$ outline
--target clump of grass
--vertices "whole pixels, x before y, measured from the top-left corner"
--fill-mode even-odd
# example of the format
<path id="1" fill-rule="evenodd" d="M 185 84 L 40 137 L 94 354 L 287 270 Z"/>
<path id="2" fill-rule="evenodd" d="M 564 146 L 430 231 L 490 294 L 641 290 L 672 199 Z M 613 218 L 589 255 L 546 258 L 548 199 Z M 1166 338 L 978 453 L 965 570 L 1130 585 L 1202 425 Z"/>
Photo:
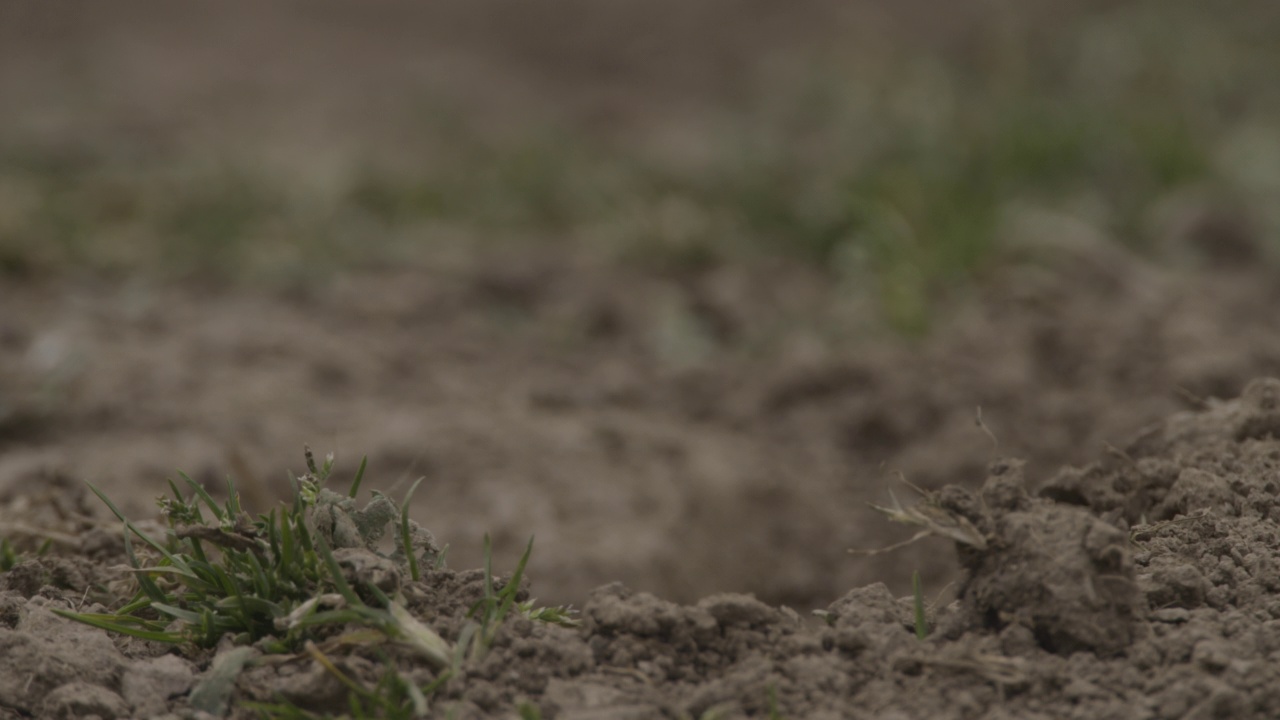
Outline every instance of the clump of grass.
<path id="1" fill-rule="evenodd" d="M 378 492 L 362 509 L 355 504 L 368 462 L 362 461 L 345 495 L 326 488 L 334 466 L 332 454 L 319 463 L 308 447 L 305 454 L 308 473 L 293 478 L 293 501 L 252 519 L 242 508 L 234 483 L 228 481 L 226 501 L 218 503 L 199 483 L 180 473 L 181 484 L 170 480 L 171 495 L 157 500 L 169 528 L 162 538 L 147 533 L 126 517 L 104 493 L 89 486 L 124 525 L 125 550 L 139 588 L 133 597 L 110 612 L 90 613 L 56 610 L 60 615 L 105 630 L 157 642 L 211 647 L 230 634 L 237 646 L 251 644 L 268 653 L 305 653 L 349 689 L 350 714 L 355 717 L 420 717 L 426 713 L 427 700 L 467 663 L 483 659 L 504 621 L 515 612 L 541 622 L 573 626 L 573 609 L 536 607 L 533 600 L 518 601 L 520 586 L 532 549 L 531 539 L 512 576 L 502 584 L 492 574 L 491 543 L 485 535 L 485 594 L 472 608 L 457 643 L 451 644 L 410 614 L 399 595 L 399 575 L 377 572 L 389 564 L 415 581 L 422 577 L 422 567 L 441 567 L 444 554 L 427 531 L 406 516 L 408 502 L 419 483 L 413 485 L 400 505 Z M 335 635 L 351 644 L 374 649 L 390 641 L 412 649 L 436 674 L 433 682 L 421 687 L 404 678 L 387 658 L 382 678 L 371 688 L 348 675 L 325 653 Z M 253 706 L 266 717 L 322 717 L 288 702 Z M 16 563 L 19 556 L 9 543 L 0 541 L 0 567 Z M 389 525 L 394 529 L 394 549 L 388 556 L 375 548 Z M 362 572 L 354 556 L 377 556 L 375 572 Z"/>
<path id="2" fill-rule="evenodd" d="M 517 602 L 521 582 L 525 574 L 525 568 L 534 549 L 532 537 L 514 572 L 501 589 L 495 589 L 493 573 L 493 549 L 488 534 L 484 536 L 484 595 L 466 612 L 472 622 L 462 629 L 462 636 L 458 644 L 470 643 L 470 658 L 478 660 L 485 656 L 503 622 L 514 610 L 532 620 L 567 626 L 577 625 L 577 620 L 572 618 L 572 611 L 561 607 L 543 607 L 535 609 L 533 600 Z"/>
<path id="3" fill-rule="evenodd" d="M 377 584 L 354 590 L 334 554 L 334 545 L 350 547 L 350 538 L 335 530 L 334 518 L 366 520 L 334 500 L 338 496 L 322 487 L 332 471 L 332 455 L 319 468 L 308 450 L 309 473 L 295 479 L 296 492 L 292 504 L 253 518 L 243 511 L 234 483 L 228 481 L 228 499 L 220 506 L 200 484 L 184 475 L 179 475 L 188 492 L 170 480 L 171 495 L 157 501 L 170 528 L 163 539 L 150 536 L 127 518 L 106 495 L 91 485 L 91 489 L 125 525 L 125 549 L 139 586 L 135 597 L 112 613 L 61 613 L 68 617 L 103 629 L 154 641 L 211 647 L 229 632 L 239 644 L 266 641 L 268 650 L 293 650 L 316 637 L 319 630 L 351 623 L 377 628 L 391 637 L 412 641 L 435 665 L 448 665 L 450 654 L 447 644 L 433 633 L 411 632 L 395 611 L 397 606 Z M 358 489 L 364 463 L 351 488 Z M 377 607 L 367 604 L 364 598 L 375 598 Z"/>
<path id="4" fill-rule="evenodd" d="M 384 662 L 384 671 L 373 688 L 367 687 L 341 670 L 334 661 L 313 643 L 306 645 L 306 652 L 332 676 L 348 689 L 348 709 L 340 716 L 311 712 L 289 702 L 267 703 L 251 703 L 247 706 L 258 712 L 261 717 L 276 720 L 315 720 L 332 717 L 367 718 L 379 718 L 393 720 L 407 720 L 426 716 L 429 710 L 428 698 L 448 679 L 449 674 L 444 674 L 425 687 L 419 687 L 399 673 L 390 661 Z"/>

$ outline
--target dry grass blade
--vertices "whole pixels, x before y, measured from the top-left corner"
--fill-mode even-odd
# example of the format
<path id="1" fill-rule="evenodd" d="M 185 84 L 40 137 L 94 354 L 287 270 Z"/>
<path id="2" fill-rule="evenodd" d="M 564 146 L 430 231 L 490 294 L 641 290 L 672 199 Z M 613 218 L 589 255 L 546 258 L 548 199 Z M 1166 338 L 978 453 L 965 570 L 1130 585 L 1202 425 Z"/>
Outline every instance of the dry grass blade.
<path id="1" fill-rule="evenodd" d="M 1024 682 L 1028 679 L 1025 660 L 986 653 L 973 652 L 960 657 L 947 658 L 934 656 L 917 658 L 920 663 L 963 672 L 971 672 L 993 683 L 1011 685 Z"/>
<path id="2" fill-rule="evenodd" d="M 876 550 L 850 550 L 851 554 L 874 555 L 898 549 L 931 535 L 944 537 L 979 550 L 987 549 L 986 537 L 966 518 L 943 508 L 938 505 L 932 494 L 916 489 L 925 497 L 922 501 L 908 508 L 904 508 L 893 493 L 889 493 L 893 504 L 889 507 L 871 504 L 872 508 L 884 514 L 892 521 L 919 526 L 925 528 L 909 540 Z"/>

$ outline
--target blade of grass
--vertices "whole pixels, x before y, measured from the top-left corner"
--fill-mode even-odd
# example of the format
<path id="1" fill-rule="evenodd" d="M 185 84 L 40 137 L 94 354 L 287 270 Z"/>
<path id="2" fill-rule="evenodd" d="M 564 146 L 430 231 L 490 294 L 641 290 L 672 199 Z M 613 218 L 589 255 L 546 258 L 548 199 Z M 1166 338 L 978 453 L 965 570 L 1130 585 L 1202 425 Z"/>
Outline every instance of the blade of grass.
<path id="1" fill-rule="evenodd" d="M 915 634 L 919 640 L 925 640 L 928 635 L 928 629 L 920 577 L 918 570 L 913 573 L 912 579 Z"/>
<path id="2" fill-rule="evenodd" d="M 227 507 L 228 511 L 227 514 L 230 519 L 238 517 L 243 511 L 240 501 L 240 498 L 233 478 L 228 474 L 226 481 L 228 494 Z"/>
<path id="3" fill-rule="evenodd" d="M 412 496 L 425 477 L 419 477 L 408 490 L 402 503 L 401 510 L 400 528 L 401 540 L 409 567 L 412 581 L 420 581 L 420 574 L 416 556 L 412 543 L 412 537 L 409 530 L 409 507 Z"/>
<path id="4" fill-rule="evenodd" d="M 501 623 L 514 603 L 519 590 L 519 586 L 532 551 L 534 539 L 531 537 L 526 549 L 511 577 L 505 585 L 501 594 L 503 601 L 497 613 L 496 622 Z"/>
<path id="5" fill-rule="evenodd" d="M 226 609 L 239 608 L 249 612 L 276 617 L 283 617 L 287 613 L 282 605 L 259 597 L 242 596 L 234 598 L 223 598 L 213 605 L 220 609 Z"/>
<path id="6" fill-rule="evenodd" d="M 165 614 L 193 625 L 199 626 L 203 620 L 202 614 L 186 610 L 164 603 L 152 603 L 151 607 Z"/>
<path id="7" fill-rule="evenodd" d="M 378 628 L 387 624 L 389 618 L 379 617 L 370 613 L 372 609 L 365 606 L 359 608 L 349 608 L 319 611 L 301 618 L 292 624 L 291 628 L 300 628 L 329 625 L 362 624 L 373 625 Z"/>
<path id="8" fill-rule="evenodd" d="M 177 474 L 193 491 L 210 510 L 218 521 L 225 520 L 225 512 L 216 502 L 203 486 L 182 472 Z"/>
<path id="9" fill-rule="evenodd" d="M 352 484 L 348 493 L 348 497 L 355 499 L 362 482 L 367 465 L 367 455 L 363 456 L 363 457 Z"/>
<path id="10" fill-rule="evenodd" d="M 123 533 L 126 555 L 133 567 L 133 574 L 137 578 L 140 589 L 151 601 L 165 602 L 169 600 L 168 596 L 154 581 L 150 576 L 150 571 L 140 567 L 141 563 L 138 559 L 132 545 L 130 534 L 127 530 Z"/>
<path id="11" fill-rule="evenodd" d="M 430 708 L 426 695 L 418 686 L 402 678 L 397 677 L 399 682 L 408 696 L 412 705 L 413 711 L 413 717 L 426 717 Z"/>
<path id="12" fill-rule="evenodd" d="M 133 533 L 167 559 L 172 565 L 180 570 L 185 574 L 195 579 L 195 575 L 185 561 L 177 557 L 172 553 L 165 546 L 139 530 L 123 514 L 106 496 L 91 483 L 85 482 L 90 488 L 126 526 Z"/>
<path id="13" fill-rule="evenodd" d="M 246 556 L 246 561 L 250 567 L 253 589 L 256 594 L 265 597 L 276 597 L 279 591 L 279 584 L 274 575 L 268 574 L 255 554 L 249 552 Z"/>
<path id="14" fill-rule="evenodd" d="M 495 594 L 493 586 L 491 540 L 490 535 L 486 532 L 483 539 L 484 577 L 484 603 L 490 603 L 494 600 Z"/>
<path id="15" fill-rule="evenodd" d="M 452 651 L 447 642 L 440 635 L 413 616 L 406 608 L 392 601 L 388 607 L 391 615 L 401 636 L 438 670 L 449 666 Z"/>
<path id="16" fill-rule="evenodd" d="M 358 607 L 364 604 L 350 586 L 343 575 L 342 571 L 324 538 L 317 535 L 314 540 L 317 552 L 321 555 L 337 590 L 352 607 Z"/>
<path id="17" fill-rule="evenodd" d="M 451 669 L 442 672 L 434 679 L 429 683 L 421 688 L 423 694 L 429 696 L 433 694 L 438 690 L 453 677 L 454 671 Z"/>
<path id="18" fill-rule="evenodd" d="M 166 632 L 159 630 L 149 630 L 118 622 L 118 616 L 76 613 L 60 609 L 51 609 L 54 613 L 60 616 L 107 631 L 131 636 L 146 640 L 170 644 L 176 644 L 182 642 L 185 638 L 182 634 Z"/>
<path id="19" fill-rule="evenodd" d="M 478 638 L 481 627 L 476 622 L 469 622 L 463 626 L 459 634 L 451 664 L 451 672 L 455 672 L 461 669 L 465 659 L 477 653 L 475 648 L 480 644 Z"/>
<path id="20" fill-rule="evenodd" d="M 280 552 L 278 556 L 281 568 L 288 568 L 294 565 L 297 558 L 297 552 L 292 525 L 289 518 L 282 513 L 281 521 L 279 527 L 280 544 L 281 548 Z M 272 518 L 274 521 L 274 513 Z"/>
<path id="21" fill-rule="evenodd" d="M 307 654 L 321 666 L 337 679 L 339 683 L 346 685 L 348 689 L 362 697 L 366 697 L 369 691 L 350 678 L 329 659 L 314 642 L 307 641 L 306 648 Z"/>

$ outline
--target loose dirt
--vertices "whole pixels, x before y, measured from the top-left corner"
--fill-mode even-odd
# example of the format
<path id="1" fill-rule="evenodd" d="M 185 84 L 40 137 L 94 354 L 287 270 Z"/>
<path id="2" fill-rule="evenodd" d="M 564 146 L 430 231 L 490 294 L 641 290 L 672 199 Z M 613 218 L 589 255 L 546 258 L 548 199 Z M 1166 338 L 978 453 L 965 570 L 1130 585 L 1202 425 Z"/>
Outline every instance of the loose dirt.
<path id="1" fill-rule="evenodd" d="M 884 522 L 866 503 L 886 504 L 898 470 L 917 487 L 978 486 L 993 454 L 1023 457 L 1033 487 L 1065 462 L 1084 463 L 1105 443 L 1115 445 L 1172 411 L 1238 393 L 1251 376 L 1280 375 L 1280 343 L 1270 310 L 1280 299 L 1270 274 L 1242 269 L 1196 274 L 1161 268 L 1116 251 L 1055 248 L 1009 264 L 978 296 L 959 300 L 927 340 L 905 340 L 876 327 L 874 308 L 849 301 L 844 288 L 799 265 L 732 265 L 679 277 L 592 260 L 492 258 L 458 270 L 416 268 L 338 279 L 318 291 L 293 296 L 142 285 L 16 283 L 0 286 L 6 354 L 0 355 L 0 486 L 18 492 L 53 474 L 96 483 L 134 517 L 150 517 L 164 481 L 181 469 L 217 492 L 232 475 L 252 509 L 263 510 L 289 493 L 287 474 L 303 445 L 336 452 L 342 474 L 369 455 L 371 488 L 400 495 L 417 476 L 426 478 L 415 497 L 414 516 L 450 545 L 455 565 L 478 568 L 482 533 L 493 533 L 497 558 L 513 558 L 536 536 L 531 570 L 547 603 L 580 603 L 594 587 L 613 580 L 682 603 L 721 591 L 752 592 L 766 602 L 816 608 L 853 586 L 881 580 L 904 594 L 914 568 L 936 589 L 953 579 L 953 568 L 929 548 L 855 559 L 845 549 L 875 549 L 909 537 L 910 531 Z M 999 446 L 974 423 L 977 407 Z"/>
<path id="2" fill-rule="evenodd" d="M 285 496 L 303 444 L 337 454 L 341 476 L 369 455 L 368 487 L 398 497 L 421 475 L 411 514 L 449 547 L 449 565 L 404 588 L 412 612 L 452 641 L 482 589 L 481 536 L 490 531 L 500 571 L 535 537 L 527 596 L 580 608 L 580 629 L 512 619 L 487 658 L 447 684 L 432 702 L 435 716 L 509 716 L 525 701 L 549 718 L 756 717 L 1228 718 L 1280 716 L 1275 551 L 1278 417 L 1275 380 L 1280 375 L 1279 282 L 1267 248 L 1239 217 L 1180 202 L 1176 218 L 1152 218 L 1154 262 L 1058 218 L 1020 224 L 970 287 L 945 298 L 926 337 L 906 338 L 885 329 L 871 292 L 792 259 L 749 256 L 693 267 L 632 263 L 583 243 L 489 252 L 449 249 L 413 262 L 262 288 L 57 276 L 0 276 L 0 533 L 28 556 L 47 540 L 48 553 L 0 573 L 0 717 L 189 717 L 205 711 L 252 718 L 244 702 L 282 697 L 321 710 L 346 702 L 332 675 L 308 658 L 178 650 L 116 638 L 58 618 L 51 609 L 115 607 L 133 591 L 116 524 L 83 482 L 101 486 L 132 518 L 152 518 L 166 478 L 184 470 L 216 494 L 232 475 L 250 508 L 264 511 Z M 558 116 L 675 158 L 695 157 L 716 113 L 755 91 L 801 47 L 848 48 L 849 27 L 870 39 L 899 24 L 960 44 L 952 28 L 984 24 L 979 12 L 939 13 L 935 3 L 901 3 L 907 20 L 892 23 L 885 10 L 812 0 L 805 13 L 670 2 L 660 11 L 614 3 L 567 3 L 534 19 L 511 3 L 393 4 L 405 18 L 355 27 L 337 4 L 306 16 L 267 7 L 252 21 L 217 10 L 167 16 L 147 5 L 33 14 L 40 27 L 1 21 L 0 85 L 14 112 L 6 144 L 69 153 L 104 147 L 124 157 L 240 162 L 325 186 L 370 157 L 418 161 L 423 97 L 443 97 L 485 126 L 523 125 Z M 867 506 L 921 501 L 897 474 L 929 495 L 920 512 L 954 534 L 867 556 L 913 535 Z M 353 651 L 335 657 L 344 672 L 372 686 L 379 664 Z M 929 635 L 917 640 L 910 593 L 912 572 L 922 575 Z M 424 685 L 434 673 L 406 654 L 401 669 Z M 566 50 L 564 25 L 588 28 Z"/>
<path id="3" fill-rule="evenodd" d="M 1280 379 L 1258 379 L 1237 399 L 1175 414 L 1090 465 L 1061 469 L 1036 493 L 1027 488 L 1022 460 L 995 458 L 980 489 L 947 485 L 917 505 L 939 535 L 957 539 L 952 560 L 961 571 L 954 601 L 927 606 L 924 627 L 917 627 L 912 602 L 878 583 L 851 590 L 829 604 L 819 618 L 742 594 L 718 593 L 684 606 L 615 582 L 593 590 L 581 610 L 581 627 L 567 628 L 518 617 L 501 626 L 489 654 L 449 681 L 433 698 L 433 717 L 483 717 L 514 714 L 517 703 L 546 717 L 595 718 L 746 716 L 821 717 L 1220 718 L 1273 717 L 1280 712 L 1280 624 L 1277 485 L 1280 469 Z M 270 656 L 225 646 L 216 654 L 123 641 L 52 615 L 50 608 L 91 608 L 127 587 L 119 537 L 88 520 L 85 491 L 53 477 L 46 493 L 9 493 L 6 517 L 21 515 L 34 525 L 97 527 L 79 536 L 80 554 L 61 552 L 22 562 L 0 577 L 0 705 L 10 717 L 195 717 L 191 704 L 232 717 L 255 717 L 241 703 L 287 700 L 320 712 L 341 706 L 346 688 L 310 657 Z M 457 640 L 468 607 L 483 595 L 483 572 L 437 569 L 403 589 L 410 611 L 450 640 Z M 380 660 L 357 649 L 335 661 L 341 671 L 373 687 L 381 671 Z M 403 675 L 425 685 L 434 673 L 408 653 L 393 658 Z M 232 679 L 220 692 L 209 679 L 216 675 Z"/>

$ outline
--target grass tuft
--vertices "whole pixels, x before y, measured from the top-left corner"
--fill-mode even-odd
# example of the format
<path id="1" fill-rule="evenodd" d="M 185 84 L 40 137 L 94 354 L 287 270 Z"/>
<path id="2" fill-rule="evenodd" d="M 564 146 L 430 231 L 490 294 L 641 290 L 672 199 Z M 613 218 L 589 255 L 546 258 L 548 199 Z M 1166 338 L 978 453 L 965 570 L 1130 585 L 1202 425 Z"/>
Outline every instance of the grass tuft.
<path id="1" fill-rule="evenodd" d="M 531 538 L 524 553 L 511 577 L 505 582 L 500 590 L 495 589 L 495 579 L 492 572 L 491 539 L 486 532 L 483 545 L 484 561 L 484 597 L 471 607 L 468 614 L 476 622 L 469 651 L 470 657 L 477 660 L 483 658 L 487 653 L 500 626 L 515 605 L 525 568 L 532 551 L 533 539 Z"/>
<path id="2" fill-rule="evenodd" d="M 347 565 L 351 551 L 377 553 L 420 581 L 422 562 L 428 567 L 441 567 L 444 554 L 427 531 L 408 518 L 407 507 L 421 480 L 413 484 L 400 506 L 377 491 L 362 510 L 353 503 L 368 462 L 364 459 L 346 495 L 325 488 L 334 466 L 332 454 L 319 463 L 308 447 L 305 452 L 307 474 L 291 476 L 294 499 L 252 519 L 243 509 L 234 484 L 228 481 L 228 499 L 220 505 L 200 484 L 183 474 L 168 482 L 171 495 L 157 500 L 168 527 L 162 538 L 150 535 L 130 520 L 99 488 L 89 487 L 123 524 L 125 551 L 138 586 L 134 596 L 111 612 L 90 613 L 55 610 L 59 615 L 111 632 L 162 643 L 212 647 L 228 636 L 239 646 L 252 644 L 269 653 L 307 654 L 349 690 L 350 717 L 420 718 L 428 712 L 427 698 L 438 691 L 467 664 L 484 658 L 503 622 L 515 612 L 536 621 L 571 627 L 578 623 L 571 608 L 535 607 L 534 601 L 517 599 L 532 549 L 532 538 L 512 575 L 503 583 L 493 576 L 490 539 L 486 534 L 484 597 L 473 606 L 457 642 L 452 645 L 406 610 L 397 582 L 390 590 Z M 405 678 L 388 659 L 381 679 L 371 688 L 345 673 L 327 653 L 336 634 L 339 643 L 373 648 L 391 642 L 411 650 L 436 672 L 433 681 L 421 687 Z M 305 718 L 322 717 L 285 701 L 252 706 L 264 717 Z M 388 557 L 374 550 L 389 523 L 396 531 L 395 549 Z M 0 569 L 16 563 L 20 557 L 9 543 L 0 541 Z M 223 696 L 212 691 L 211 705 Z"/>
<path id="3" fill-rule="evenodd" d="M 332 469 L 332 456 L 318 466 L 308 451 L 307 464 L 311 472 L 294 480 L 298 492 L 293 502 L 252 519 L 243 511 L 235 485 L 228 483 L 229 498 L 220 506 L 198 482 L 179 474 L 187 490 L 170 480 L 171 495 L 158 501 L 169 530 L 163 538 L 153 537 L 134 524 L 96 486 L 89 487 L 124 525 L 126 553 L 139 586 L 135 596 L 113 614 L 62 613 L 67 617 L 115 632 L 169 643 L 188 642 L 210 648 L 229 632 L 246 644 L 270 638 L 286 648 L 296 649 L 313 639 L 315 628 L 353 621 L 393 632 L 400 624 L 386 607 L 369 607 L 349 582 L 317 520 L 333 509 L 321 487 Z M 167 630 L 176 619 L 180 630 Z"/>

